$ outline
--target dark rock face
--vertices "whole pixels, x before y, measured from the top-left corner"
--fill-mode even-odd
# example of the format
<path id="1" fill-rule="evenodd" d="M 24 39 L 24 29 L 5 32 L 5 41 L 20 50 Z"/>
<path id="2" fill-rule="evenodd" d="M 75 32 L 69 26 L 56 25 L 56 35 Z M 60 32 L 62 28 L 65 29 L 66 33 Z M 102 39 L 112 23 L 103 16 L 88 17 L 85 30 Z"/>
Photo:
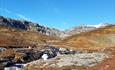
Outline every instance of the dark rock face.
<path id="1" fill-rule="evenodd" d="M 59 52 L 59 49 L 52 46 L 44 46 L 46 47 L 41 50 L 42 54 L 43 56 L 43 54 L 47 54 L 48 55 L 48 59 L 51 58 L 52 58 L 56 57 Z"/>
<path id="2" fill-rule="evenodd" d="M 18 20 L 14 20 L 9 18 L 5 18 L 1 16 L 0 17 L 0 25 L 8 26 L 13 27 L 20 29 L 27 30 L 27 28 L 25 24 L 24 23 L 24 22 Z"/>
<path id="3" fill-rule="evenodd" d="M 56 29 L 53 29 L 39 25 L 38 23 L 34 23 L 29 21 L 23 20 L 16 20 L 8 18 L 6 18 L 2 16 L 0 16 L 0 25 L 3 26 L 13 27 L 19 29 L 26 31 L 38 32 L 42 34 L 55 37 L 59 37 L 59 36 L 62 32 Z"/>

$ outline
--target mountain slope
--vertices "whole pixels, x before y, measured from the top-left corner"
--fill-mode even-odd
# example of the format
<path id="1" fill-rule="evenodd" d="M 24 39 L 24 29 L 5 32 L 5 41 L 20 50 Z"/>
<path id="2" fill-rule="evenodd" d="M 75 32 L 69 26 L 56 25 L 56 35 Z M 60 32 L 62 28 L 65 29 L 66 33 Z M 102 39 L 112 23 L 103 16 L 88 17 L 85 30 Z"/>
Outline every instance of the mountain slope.
<path id="1" fill-rule="evenodd" d="M 83 32 L 87 32 L 92 31 L 98 28 L 103 27 L 104 27 L 112 24 L 106 23 L 100 23 L 102 24 L 94 25 L 86 25 L 76 26 L 70 29 L 64 31 L 65 33 L 66 34 L 70 36 L 77 34 L 79 34 Z"/>
<path id="2" fill-rule="evenodd" d="M 115 25 L 110 25 L 108 26 L 99 28 L 89 32 L 86 32 L 74 35 L 67 38 L 62 41 L 63 45 L 64 44 L 70 45 L 77 48 L 80 47 L 89 48 L 93 47 L 91 48 L 98 47 L 111 47 L 115 46 Z"/>
<path id="3" fill-rule="evenodd" d="M 91 31 L 95 29 L 96 29 L 96 27 L 90 26 L 77 26 L 70 29 L 66 30 L 65 31 L 66 34 L 71 36 L 77 34 L 78 34 L 82 32 L 86 32 Z"/>
<path id="4" fill-rule="evenodd" d="M 58 30 L 59 29 L 50 28 L 43 26 L 42 26 L 37 23 L 32 22 L 24 20 L 16 20 L 9 18 L 5 18 L 7 17 L 0 16 L 0 25 L 4 26 L 11 27 L 19 29 L 26 31 L 33 32 L 38 32 L 38 33 L 50 36 L 56 37 L 60 37 L 63 32 Z"/>
<path id="5" fill-rule="evenodd" d="M 51 37 L 41 34 L 37 32 L 29 32 L 17 29 L 9 27 L 4 26 L 0 26 L 0 46 L 27 46 L 31 45 L 38 46 L 39 45 L 48 43 L 50 41 L 56 41 L 57 39 L 58 38 Z"/>
<path id="6" fill-rule="evenodd" d="M 41 25 L 37 23 L 32 22 L 24 20 L 17 20 L 9 18 L 8 18 L 1 16 L 0 17 L 0 25 L 14 28 L 23 30 L 24 31 L 33 32 L 37 32 L 41 34 L 47 35 L 48 36 L 57 37 L 63 39 L 69 36 L 70 36 L 81 33 L 82 32 L 86 32 L 91 31 L 95 29 L 97 28 L 94 26 L 85 26 L 87 25 L 83 26 L 77 26 L 73 28 L 63 31 L 58 30 L 58 29 L 46 27 Z"/>

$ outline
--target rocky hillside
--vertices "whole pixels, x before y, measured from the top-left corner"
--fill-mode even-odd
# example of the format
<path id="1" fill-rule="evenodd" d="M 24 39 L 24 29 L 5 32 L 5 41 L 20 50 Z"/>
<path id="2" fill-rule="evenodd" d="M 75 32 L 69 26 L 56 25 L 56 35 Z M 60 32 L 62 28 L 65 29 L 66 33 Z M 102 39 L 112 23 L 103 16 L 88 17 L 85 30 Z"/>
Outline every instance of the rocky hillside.
<path id="1" fill-rule="evenodd" d="M 79 47 L 83 47 L 88 48 L 86 47 L 90 48 L 89 47 L 95 48 L 93 47 L 111 47 L 115 46 L 115 25 L 110 25 L 108 26 L 99 28 L 89 32 L 86 32 L 74 35 L 67 38 L 62 41 L 63 44 L 67 44 L 78 48 Z"/>
<path id="2" fill-rule="evenodd" d="M 65 33 L 69 35 L 70 36 L 75 35 L 73 34 L 78 34 L 82 32 L 86 32 L 91 31 L 95 29 L 96 29 L 96 27 L 90 26 L 77 26 L 75 27 L 74 27 L 70 29 L 65 31 Z"/>
<path id="3" fill-rule="evenodd" d="M 5 26 L 12 27 L 18 29 L 24 30 L 25 31 L 34 32 L 38 32 L 38 33 L 50 36 L 56 37 L 60 37 L 63 32 L 62 32 L 58 30 L 53 28 L 49 28 L 44 26 L 39 25 L 38 23 L 34 23 L 29 21 L 23 20 L 16 20 L 9 18 L 5 18 L 7 17 L 0 16 L 0 25 Z"/>
<path id="4" fill-rule="evenodd" d="M 103 24 L 93 25 L 84 25 L 76 26 L 70 29 L 64 31 L 65 34 L 69 36 L 76 35 L 74 34 L 79 34 L 83 32 L 87 32 L 92 31 L 98 28 L 108 26 L 112 24 L 106 23 L 101 23 Z"/>
<path id="5" fill-rule="evenodd" d="M 86 32 L 91 31 L 97 28 L 94 26 L 77 26 L 67 30 L 63 31 L 58 30 L 58 29 L 46 27 L 41 25 L 37 23 L 32 22 L 24 20 L 16 20 L 9 18 L 5 18 L 7 17 L 0 16 L 0 25 L 5 26 L 11 27 L 25 31 L 32 32 L 37 32 L 41 34 L 47 35 L 53 37 L 57 37 L 63 39 L 66 37 L 71 36 L 75 34 L 78 34 L 82 32 Z"/>
<path id="6" fill-rule="evenodd" d="M 28 45 L 32 46 L 32 45 L 36 46 L 34 45 L 39 46 L 40 45 L 49 43 L 53 41 L 57 41 L 59 39 L 56 38 L 41 34 L 37 32 L 31 32 L 20 30 L 13 28 L 4 26 L 0 26 L 0 46 L 20 46 L 24 47 L 25 46 L 30 46 Z"/>

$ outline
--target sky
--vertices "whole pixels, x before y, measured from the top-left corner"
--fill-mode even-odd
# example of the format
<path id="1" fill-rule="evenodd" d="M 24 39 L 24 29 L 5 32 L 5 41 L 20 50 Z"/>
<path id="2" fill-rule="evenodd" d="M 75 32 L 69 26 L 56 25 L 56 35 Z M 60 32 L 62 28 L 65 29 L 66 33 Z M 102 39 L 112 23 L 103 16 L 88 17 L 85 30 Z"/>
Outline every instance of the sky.
<path id="1" fill-rule="evenodd" d="M 53 28 L 56 28 L 62 30 L 68 29 L 75 26 L 82 25 L 94 25 L 102 23 L 115 23 L 115 0 L 0 0 L 0 15 L 3 16 L 12 18 L 17 19 L 23 19 L 31 21 L 37 23 L 41 24 L 41 25 Z"/>

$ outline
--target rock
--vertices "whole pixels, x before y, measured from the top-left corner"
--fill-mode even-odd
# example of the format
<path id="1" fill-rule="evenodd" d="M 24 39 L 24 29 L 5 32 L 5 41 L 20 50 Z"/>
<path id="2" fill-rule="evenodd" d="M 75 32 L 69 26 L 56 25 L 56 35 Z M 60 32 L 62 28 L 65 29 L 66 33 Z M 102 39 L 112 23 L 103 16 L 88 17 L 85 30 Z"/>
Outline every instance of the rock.
<path id="1" fill-rule="evenodd" d="M 20 29 L 25 31 L 29 31 L 36 32 L 46 35 L 55 37 L 59 37 L 62 32 L 56 29 L 50 28 L 43 26 L 39 25 L 38 23 L 34 23 L 29 21 L 23 20 L 16 20 L 8 18 L 1 16 L 0 17 L 0 25 L 2 26 L 6 26 L 15 28 Z"/>
<path id="2" fill-rule="evenodd" d="M 81 53 L 72 55 L 68 55 L 64 54 L 57 56 L 56 57 L 51 59 L 47 59 L 46 61 L 40 59 L 40 60 L 33 61 L 29 63 L 26 63 L 30 65 L 28 68 L 28 69 L 32 67 L 34 69 L 40 70 L 38 69 L 42 68 L 46 68 L 44 67 L 48 68 L 46 67 L 57 68 L 58 69 L 64 67 L 73 67 L 71 66 L 78 67 L 92 67 L 97 64 L 104 60 L 106 57 L 107 56 L 109 56 L 105 53 L 99 52 L 86 53 L 85 52 Z M 108 67 L 107 65 L 106 67 Z M 97 59 L 98 58 L 100 59 Z"/>

